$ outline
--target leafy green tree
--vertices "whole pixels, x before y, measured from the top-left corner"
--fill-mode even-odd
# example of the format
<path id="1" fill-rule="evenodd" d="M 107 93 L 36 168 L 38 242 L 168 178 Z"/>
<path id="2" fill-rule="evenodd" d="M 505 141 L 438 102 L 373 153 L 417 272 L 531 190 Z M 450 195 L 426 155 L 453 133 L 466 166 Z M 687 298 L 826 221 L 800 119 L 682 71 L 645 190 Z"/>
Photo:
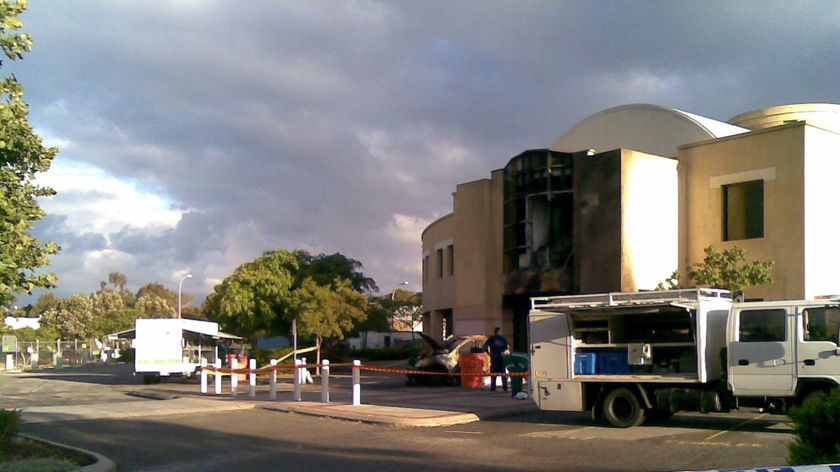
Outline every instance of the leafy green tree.
<path id="1" fill-rule="evenodd" d="M 329 255 L 321 254 L 317 256 L 312 256 L 305 251 L 296 251 L 295 253 L 299 260 L 300 271 L 299 275 L 300 279 L 311 278 L 321 285 L 328 285 L 337 279 L 349 281 L 349 285 L 353 290 L 363 293 L 369 293 L 379 290 L 373 279 L 365 276 L 362 271 L 363 267 L 362 263 L 354 259 L 349 258 L 339 253 Z"/>
<path id="2" fill-rule="evenodd" d="M 146 295 L 154 295 L 166 301 L 169 306 L 174 307 L 177 311 L 178 301 L 178 293 L 165 287 L 161 284 L 156 282 L 152 282 L 144 285 L 138 290 L 137 295 L 138 299 Z M 183 292 L 181 293 L 182 309 L 183 314 L 183 308 L 192 303 L 193 297 Z"/>
<path id="3" fill-rule="evenodd" d="M 89 327 L 88 331 L 95 336 L 102 336 L 128 328 L 124 319 L 125 313 L 128 309 L 125 305 L 124 300 L 120 293 L 106 288 L 94 294 L 90 297 L 93 303 L 93 318 Z M 127 324 L 133 325 L 133 320 Z"/>
<path id="4" fill-rule="evenodd" d="M 658 282 L 657 286 L 655 290 L 659 291 L 668 290 L 672 290 L 681 288 L 680 284 L 680 280 L 679 272 L 675 270 L 672 272 L 670 276 L 663 281 Z"/>
<path id="5" fill-rule="evenodd" d="M 761 261 L 746 262 L 746 251 L 738 247 L 733 247 L 719 252 L 711 246 L 704 249 L 705 255 L 703 262 L 694 264 L 688 275 L 699 285 L 704 285 L 716 288 L 726 289 L 732 292 L 737 298 L 742 298 L 743 290 L 748 287 L 773 282 L 773 275 L 774 261 L 761 262 Z"/>
<path id="6" fill-rule="evenodd" d="M 290 296 L 295 286 L 295 276 L 299 268 L 299 260 L 295 252 L 278 250 L 265 252 L 255 260 L 240 265 L 233 273 L 214 288 L 214 292 L 205 301 L 205 311 L 210 319 L 218 321 L 224 329 L 243 336 L 257 336 L 265 334 L 290 333 L 291 319 L 295 316 L 290 313 Z"/>
<path id="7" fill-rule="evenodd" d="M 41 325 L 55 329 L 61 337 L 65 339 L 86 338 L 93 335 L 94 303 L 90 297 L 83 295 L 72 295 L 69 297 L 56 300 L 55 304 L 45 313 L 41 317 Z"/>
<path id="8" fill-rule="evenodd" d="M 176 308 L 170 305 L 167 301 L 156 294 L 150 292 L 139 296 L 135 303 L 134 308 L 138 310 L 144 314 L 144 317 L 151 318 L 175 318 L 177 314 Z"/>
<path id="9" fill-rule="evenodd" d="M 94 319 L 90 330 L 95 336 L 100 337 L 110 334 L 126 330 L 131 329 L 135 326 L 135 320 L 138 318 L 143 318 L 145 314 L 140 310 L 133 308 L 124 307 L 115 311 L 109 312 L 107 316 L 99 316 Z"/>
<path id="10" fill-rule="evenodd" d="M 109 282 L 114 286 L 114 290 L 118 292 L 124 291 L 127 283 L 127 276 L 117 271 L 109 272 Z"/>
<path id="11" fill-rule="evenodd" d="M 316 335 L 322 338 L 340 338 L 354 326 L 366 318 L 367 300 L 361 292 L 369 287 L 375 287 L 373 281 L 359 272 L 362 265 L 339 254 L 312 256 L 301 250 L 291 251 L 278 250 L 266 252 L 260 257 L 237 268 L 234 273 L 217 286 L 205 302 L 204 309 L 210 319 L 219 321 L 224 329 L 245 336 L 257 336 L 265 334 L 288 334 L 293 320 L 298 319 L 299 333 Z M 315 310 L 324 310 L 319 316 Z"/>
<path id="12" fill-rule="evenodd" d="M 352 330 L 357 323 L 363 321 L 367 318 L 366 308 L 368 299 L 350 287 L 350 282 L 342 279 L 336 282 L 334 286 L 318 285 L 312 278 L 308 278 L 292 293 L 292 303 L 295 308 L 299 334 L 303 336 L 315 336 L 318 356 L 316 362 L 320 363 L 320 351 L 322 340 L 326 338 L 343 339 L 345 332 Z"/>
<path id="13" fill-rule="evenodd" d="M 59 246 L 53 242 L 44 243 L 30 234 L 34 222 L 42 218 L 44 213 L 37 203 L 37 198 L 54 195 L 54 190 L 35 184 L 36 173 L 48 171 L 54 157 L 58 152 L 57 148 L 45 147 L 40 136 L 36 134 L 28 120 L 28 105 L 23 99 L 24 89 L 14 75 L 0 79 L 0 306 L 15 300 L 15 294 L 30 292 L 35 288 L 48 288 L 55 285 L 56 279 L 54 273 L 40 273 L 36 270 L 49 264 L 49 257 L 59 251 Z M 23 26 L 18 17 L 26 8 L 26 0 L 0 0 L 0 47 L 7 58 L 14 60 L 22 59 L 24 53 L 31 49 L 33 39 L 27 34 L 17 32 Z"/>
<path id="14" fill-rule="evenodd" d="M 29 317 L 38 317 L 50 309 L 54 304 L 56 300 L 54 293 L 48 292 L 49 293 L 42 294 L 31 308 L 29 311 Z"/>
<path id="15" fill-rule="evenodd" d="M 378 303 L 387 313 L 388 325 L 386 329 L 400 331 L 412 331 L 421 318 L 422 300 L 421 294 L 415 293 L 408 290 L 396 289 L 392 293 L 378 298 Z"/>

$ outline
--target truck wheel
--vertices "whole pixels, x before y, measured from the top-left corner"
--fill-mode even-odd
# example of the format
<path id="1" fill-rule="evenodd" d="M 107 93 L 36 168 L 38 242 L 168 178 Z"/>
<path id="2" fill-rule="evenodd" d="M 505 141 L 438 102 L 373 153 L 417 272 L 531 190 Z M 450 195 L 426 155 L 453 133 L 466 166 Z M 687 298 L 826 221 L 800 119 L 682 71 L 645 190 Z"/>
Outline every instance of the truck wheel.
<path id="1" fill-rule="evenodd" d="M 616 427 L 625 428 L 637 426 L 643 423 L 645 418 L 645 411 L 640 402 L 637 396 L 631 389 L 624 387 L 618 387 L 608 392 L 603 401 L 603 413 L 604 417 L 609 424 Z"/>

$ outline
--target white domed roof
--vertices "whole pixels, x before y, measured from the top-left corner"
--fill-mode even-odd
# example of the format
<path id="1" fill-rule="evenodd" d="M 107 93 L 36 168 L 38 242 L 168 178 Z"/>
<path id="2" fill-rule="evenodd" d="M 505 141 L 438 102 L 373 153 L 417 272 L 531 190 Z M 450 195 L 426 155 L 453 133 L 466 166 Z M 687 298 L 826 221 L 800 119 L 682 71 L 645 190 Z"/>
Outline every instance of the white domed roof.
<path id="1" fill-rule="evenodd" d="M 777 106 L 765 108 L 741 114 L 729 120 L 733 124 L 754 130 L 762 129 L 783 124 L 794 121 L 805 121 L 812 125 L 834 131 L 840 132 L 840 105 L 823 103 L 809 103 L 807 104 L 794 104 Z"/>
<path id="2" fill-rule="evenodd" d="M 574 126 L 551 146 L 552 151 L 573 152 L 591 148 L 598 152 L 621 148 L 630 149 L 662 156 L 675 157 L 677 153 L 677 147 L 684 144 L 748 132 L 748 129 L 674 109 L 650 104 L 631 104 L 608 109 L 595 114 L 585 119 Z"/>

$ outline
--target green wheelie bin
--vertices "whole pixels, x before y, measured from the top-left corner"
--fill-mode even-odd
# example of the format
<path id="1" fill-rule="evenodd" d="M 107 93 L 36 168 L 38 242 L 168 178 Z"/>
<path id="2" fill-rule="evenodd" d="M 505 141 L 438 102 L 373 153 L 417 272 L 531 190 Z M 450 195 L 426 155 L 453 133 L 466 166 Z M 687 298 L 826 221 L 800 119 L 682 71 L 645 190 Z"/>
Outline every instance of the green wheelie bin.
<path id="1" fill-rule="evenodd" d="M 504 363 L 509 373 L 514 374 L 527 373 L 529 370 L 529 359 L 527 353 L 516 352 L 505 355 L 504 359 Z M 511 376 L 511 388 L 512 396 L 514 396 L 518 393 L 523 391 L 523 376 Z"/>

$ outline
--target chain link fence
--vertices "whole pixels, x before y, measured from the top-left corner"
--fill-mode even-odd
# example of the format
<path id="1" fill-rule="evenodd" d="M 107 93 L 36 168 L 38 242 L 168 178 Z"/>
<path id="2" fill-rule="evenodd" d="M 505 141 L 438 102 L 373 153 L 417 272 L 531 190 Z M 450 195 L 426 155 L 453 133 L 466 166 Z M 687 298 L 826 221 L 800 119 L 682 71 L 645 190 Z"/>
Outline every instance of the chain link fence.
<path id="1" fill-rule="evenodd" d="M 21 371 L 49 367 L 59 367 L 85 365 L 87 364 L 115 362 L 122 354 L 130 349 L 130 340 L 118 339 L 105 342 L 96 339 L 88 340 L 54 340 L 18 341 L 15 336 L 3 335 L 2 340 L 2 359 L 0 359 L 0 371 Z"/>

